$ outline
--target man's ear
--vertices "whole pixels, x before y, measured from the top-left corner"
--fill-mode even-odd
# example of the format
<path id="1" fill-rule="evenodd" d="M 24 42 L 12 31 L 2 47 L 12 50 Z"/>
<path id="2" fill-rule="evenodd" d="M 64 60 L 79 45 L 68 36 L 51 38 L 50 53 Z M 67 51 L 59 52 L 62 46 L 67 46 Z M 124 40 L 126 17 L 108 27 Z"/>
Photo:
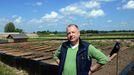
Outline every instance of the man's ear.
<path id="1" fill-rule="evenodd" d="M 80 30 L 79 32 L 79 37 L 80 35 Z"/>

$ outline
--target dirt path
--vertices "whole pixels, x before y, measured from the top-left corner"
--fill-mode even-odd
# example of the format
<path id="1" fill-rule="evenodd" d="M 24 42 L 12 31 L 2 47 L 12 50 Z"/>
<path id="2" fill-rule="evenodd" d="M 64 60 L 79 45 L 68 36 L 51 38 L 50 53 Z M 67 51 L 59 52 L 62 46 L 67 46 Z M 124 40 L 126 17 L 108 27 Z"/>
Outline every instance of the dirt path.
<path id="1" fill-rule="evenodd" d="M 125 49 L 125 50 L 120 52 L 119 54 L 118 61 L 118 74 L 124 69 L 126 65 L 130 63 L 130 62 L 134 60 L 134 48 L 129 48 Z M 103 67 L 102 69 L 92 75 L 116 75 L 117 69 L 117 57 L 109 63 L 104 66 Z"/>

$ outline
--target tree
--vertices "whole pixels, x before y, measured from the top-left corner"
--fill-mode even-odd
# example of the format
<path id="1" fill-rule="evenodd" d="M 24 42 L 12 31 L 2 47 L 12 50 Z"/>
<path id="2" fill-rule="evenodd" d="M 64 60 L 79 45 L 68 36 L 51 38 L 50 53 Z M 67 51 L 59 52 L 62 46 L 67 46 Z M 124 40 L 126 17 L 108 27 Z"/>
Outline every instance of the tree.
<path id="1" fill-rule="evenodd" d="M 16 28 L 15 31 L 16 32 L 22 33 L 23 31 L 23 29 Z"/>
<path id="2" fill-rule="evenodd" d="M 59 32 L 57 31 L 52 32 L 55 34 L 56 34 Z"/>
<path id="3" fill-rule="evenodd" d="M 4 32 L 15 32 L 15 27 L 13 23 L 12 22 L 8 22 L 10 23 L 7 23 L 4 29 Z"/>

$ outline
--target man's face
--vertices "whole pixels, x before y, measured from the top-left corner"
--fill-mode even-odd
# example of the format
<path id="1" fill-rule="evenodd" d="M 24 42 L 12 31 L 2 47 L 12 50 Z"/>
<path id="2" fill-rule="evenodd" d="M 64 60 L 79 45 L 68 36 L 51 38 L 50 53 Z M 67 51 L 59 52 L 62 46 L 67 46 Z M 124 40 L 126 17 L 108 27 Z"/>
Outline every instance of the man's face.
<path id="1" fill-rule="evenodd" d="M 79 40 L 80 34 L 79 30 L 74 26 L 70 26 L 72 27 L 68 27 L 67 30 L 67 39 L 71 42 L 77 42 Z"/>

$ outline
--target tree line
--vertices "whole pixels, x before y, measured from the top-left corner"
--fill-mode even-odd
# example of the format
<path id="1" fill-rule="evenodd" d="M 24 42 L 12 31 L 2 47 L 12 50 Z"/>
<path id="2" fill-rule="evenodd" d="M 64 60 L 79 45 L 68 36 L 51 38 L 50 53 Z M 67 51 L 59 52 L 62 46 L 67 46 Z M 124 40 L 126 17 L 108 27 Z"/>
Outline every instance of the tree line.
<path id="1" fill-rule="evenodd" d="M 97 34 L 110 33 L 114 33 L 127 32 L 134 32 L 134 30 L 117 30 L 109 31 L 105 31 L 91 30 L 80 30 L 80 33 L 83 34 Z M 43 30 L 45 31 L 38 31 L 33 33 L 42 34 L 66 34 L 66 32 L 62 32 L 54 31 L 53 32 L 48 30 L 47 31 Z"/>
<path id="2" fill-rule="evenodd" d="M 107 33 L 120 32 L 134 32 L 134 30 L 118 30 L 106 31 L 92 30 L 80 30 L 80 33 L 83 34 L 87 34 L 96 33 L 94 34 L 101 33 Z M 17 32 L 21 33 L 25 31 L 22 30 L 24 29 L 16 28 L 13 22 L 10 22 L 6 24 L 4 30 L 4 32 Z M 43 34 L 61 34 L 59 35 L 63 34 L 66 34 L 66 32 L 61 32 L 55 31 L 43 30 L 45 31 L 40 31 L 34 32 L 32 33 Z"/>

